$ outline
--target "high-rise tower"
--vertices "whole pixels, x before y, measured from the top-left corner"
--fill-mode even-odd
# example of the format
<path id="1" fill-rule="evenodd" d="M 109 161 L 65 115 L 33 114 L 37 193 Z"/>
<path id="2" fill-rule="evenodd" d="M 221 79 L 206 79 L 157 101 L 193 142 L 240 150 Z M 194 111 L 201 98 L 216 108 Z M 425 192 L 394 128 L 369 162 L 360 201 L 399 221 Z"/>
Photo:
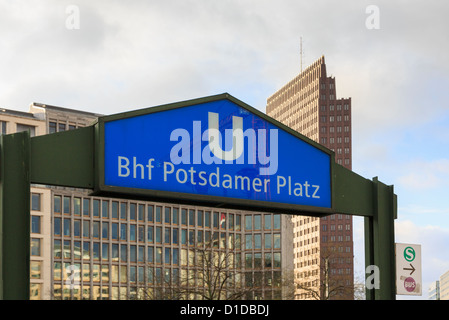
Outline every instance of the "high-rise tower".
<path id="1" fill-rule="evenodd" d="M 335 78 L 327 76 L 324 55 L 267 99 L 266 114 L 335 152 L 335 161 L 349 169 L 352 169 L 351 126 L 351 98 L 337 100 Z M 293 216 L 294 246 L 294 261 L 296 290 L 295 299 L 353 299 L 353 259 L 352 216 L 337 214 L 322 218 L 303 216 Z"/>

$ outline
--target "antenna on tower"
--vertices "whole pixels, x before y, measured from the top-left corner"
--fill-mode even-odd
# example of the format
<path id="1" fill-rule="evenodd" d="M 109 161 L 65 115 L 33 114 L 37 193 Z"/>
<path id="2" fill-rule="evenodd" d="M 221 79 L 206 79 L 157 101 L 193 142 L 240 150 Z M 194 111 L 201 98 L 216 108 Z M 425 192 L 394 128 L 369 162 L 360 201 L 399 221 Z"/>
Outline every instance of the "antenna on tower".
<path id="1" fill-rule="evenodd" d="M 303 70 L 303 57 L 302 42 L 302 37 L 300 37 L 300 67 L 302 73 Z"/>

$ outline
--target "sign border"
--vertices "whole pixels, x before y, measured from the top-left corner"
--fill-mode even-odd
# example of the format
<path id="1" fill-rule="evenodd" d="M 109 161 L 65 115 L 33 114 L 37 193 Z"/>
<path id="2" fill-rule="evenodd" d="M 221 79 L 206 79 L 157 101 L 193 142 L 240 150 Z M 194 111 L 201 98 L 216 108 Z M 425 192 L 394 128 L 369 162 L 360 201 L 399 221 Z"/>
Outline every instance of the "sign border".
<path id="1" fill-rule="evenodd" d="M 308 213 L 312 216 L 320 217 L 336 213 L 335 210 L 334 182 L 335 162 L 335 153 L 329 149 L 321 145 L 254 108 L 239 100 L 227 93 L 217 95 L 189 100 L 136 110 L 107 116 L 99 117 L 97 121 L 94 125 L 95 129 L 95 168 L 95 187 L 93 195 L 121 197 L 124 198 L 136 197 L 143 200 L 150 200 L 171 203 L 197 205 L 212 207 L 223 207 L 231 209 L 254 210 L 270 212 L 293 213 Z M 193 194 L 195 193 L 183 193 L 168 191 L 112 186 L 105 184 L 105 123 L 149 114 L 177 109 L 220 100 L 228 100 L 268 122 L 325 153 L 329 155 L 330 169 L 331 207 L 329 208 L 256 200 L 251 200 L 227 197 Z"/>

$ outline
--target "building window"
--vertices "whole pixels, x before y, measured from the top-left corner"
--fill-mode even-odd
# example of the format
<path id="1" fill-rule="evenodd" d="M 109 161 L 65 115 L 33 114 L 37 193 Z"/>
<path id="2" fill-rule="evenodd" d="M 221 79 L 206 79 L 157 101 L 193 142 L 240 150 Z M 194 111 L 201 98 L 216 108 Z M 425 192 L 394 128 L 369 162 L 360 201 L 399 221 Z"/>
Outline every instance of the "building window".
<path id="1" fill-rule="evenodd" d="M 109 216 L 109 201 L 102 201 L 102 217 L 104 218 L 108 218 Z"/>
<path id="2" fill-rule="evenodd" d="M 264 245 L 265 249 L 271 249 L 272 247 L 272 234 L 268 233 L 264 235 Z"/>
<path id="3" fill-rule="evenodd" d="M 52 121 L 50 121 L 49 124 L 49 132 L 50 134 L 53 133 L 57 132 L 57 123 Z"/>
<path id="4" fill-rule="evenodd" d="M 30 273 L 31 279 L 41 279 L 41 275 L 42 263 L 41 261 L 30 261 Z"/>
<path id="5" fill-rule="evenodd" d="M 83 220 L 83 237 L 85 238 L 89 238 L 90 236 L 90 221 L 86 220 Z"/>
<path id="6" fill-rule="evenodd" d="M 123 202 L 121 202 L 120 205 L 120 219 L 125 220 L 127 219 L 127 204 Z M 150 207 L 148 213 L 150 214 Z M 152 210 L 151 213 L 152 215 Z"/>
<path id="7" fill-rule="evenodd" d="M 251 230 L 252 228 L 252 216 L 250 215 L 246 215 L 245 218 L 245 230 Z"/>
<path id="8" fill-rule="evenodd" d="M 40 256 L 41 254 L 41 239 L 35 238 L 31 238 L 31 255 L 34 256 Z"/>
<path id="9" fill-rule="evenodd" d="M 280 214 L 276 214 L 273 216 L 274 224 L 274 229 L 280 229 L 281 225 L 280 227 L 280 218 L 281 220 Z"/>
<path id="10" fill-rule="evenodd" d="M 31 283 L 30 286 L 30 300 L 41 300 L 42 292 L 42 284 L 40 283 Z"/>
<path id="11" fill-rule="evenodd" d="M 17 123 L 16 132 L 20 132 L 29 131 L 31 137 L 34 137 L 35 135 L 35 126 L 33 126 L 22 124 Z"/>
<path id="12" fill-rule="evenodd" d="M 71 206 L 70 199 L 71 201 L 70 197 L 68 197 L 64 196 L 63 199 L 63 206 L 64 214 L 70 214 L 71 212 Z"/>
<path id="13" fill-rule="evenodd" d="M 86 198 L 84 198 L 83 201 L 83 216 L 89 216 L 90 214 L 90 199 Z"/>
<path id="14" fill-rule="evenodd" d="M 270 214 L 265 214 L 264 217 L 264 229 L 266 230 L 270 230 L 271 228 L 271 219 L 272 215 Z"/>
<path id="15" fill-rule="evenodd" d="M 61 213 L 61 196 L 54 196 L 54 213 Z"/>
<path id="16" fill-rule="evenodd" d="M 64 219 L 63 222 L 63 235 L 66 236 L 70 236 L 71 234 L 71 223 L 70 219 Z"/>
<path id="17" fill-rule="evenodd" d="M 42 210 L 41 209 L 41 194 L 37 193 L 32 193 L 31 198 L 31 210 L 38 211 Z"/>
<path id="18" fill-rule="evenodd" d="M 100 222 L 98 221 L 94 221 L 93 224 L 93 230 L 92 232 L 93 238 L 99 239 L 100 235 Z"/>
<path id="19" fill-rule="evenodd" d="M 252 249 L 253 245 L 252 244 L 252 236 L 250 233 L 248 236 L 248 233 L 245 237 L 245 249 Z"/>
<path id="20" fill-rule="evenodd" d="M 36 216 L 32 215 L 31 218 L 31 232 L 34 233 L 41 233 L 41 218 L 40 216 Z"/>
<path id="21" fill-rule="evenodd" d="M 61 235 L 61 218 L 54 218 L 54 235 L 59 236 Z"/>
<path id="22" fill-rule="evenodd" d="M 194 227 L 195 225 L 195 210 L 190 209 L 188 213 L 188 217 L 189 225 L 190 226 Z"/>
<path id="23" fill-rule="evenodd" d="M 280 249 L 281 247 L 281 241 L 280 234 L 273 234 L 274 244 L 274 249 Z"/>
<path id="24" fill-rule="evenodd" d="M 3 121 L 0 121 L 0 135 L 4 135 L 7 134 L 7 122 Z"/>
<path id="25" fill-rule="evenodd" d="M 156 208 L 155 219 L 156 223 L 161 223 L 162 221 L 162 207 L 160 206 L 156 206 Z"/>
<path id="26" fill-rule="evenodd" d="M 126 241 L 127 239 L 127 224 L 121 223 L 120 226 L 120 240 Z"/>
<path id="27" fill-rule="evenodd" d="M 96 242 L 94 242 L 93 245 L 93 259 L 95 260 L 99 260 L 100 258 L 100 243 Z"/>
<path id="28" fill-rule="evenodd" d="M 254 230 L 261 230 L 261 215 L 254 215 Z"/>
<path id="29" fill-rule="evenodd" d="M 74 237 L 80 237 L 81 235 L 81 220 L 74 220 Z"/>

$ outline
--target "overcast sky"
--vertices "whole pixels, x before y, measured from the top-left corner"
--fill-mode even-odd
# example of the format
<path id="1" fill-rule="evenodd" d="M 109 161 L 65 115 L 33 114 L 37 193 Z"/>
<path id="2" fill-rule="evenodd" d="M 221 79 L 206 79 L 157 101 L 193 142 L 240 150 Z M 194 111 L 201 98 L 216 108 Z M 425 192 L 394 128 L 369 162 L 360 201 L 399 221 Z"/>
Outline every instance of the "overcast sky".
<path id="1" fill-rule="evenodd" d="M 328 73 L 336 78 L 337 98 L 351 97 L 353 110 L 353 170 L 369 179 L 377 175 L 385 184 L 394 184 L 399 202 L 399 217 L 396 223 L 396 242 L 421 244 L 423 252 L 423 299 L 427 299 L 427 287 L 449 268 L 449 106 L 449 36 L 448 2 L 443 0 L 371 1 L 221 0 L 78 1 L 0 0 L 0 107 L 27 111 L 30 103 L 37 102 L 105 114 L 115 113 L 227 92 L 246 103 L 265 112 L 266 99 L 300 72 L 300 37 L 303 39 L 303 64 L 305 68 L 324 54 Z M 361 218 L 355 217 L 355 231 L 356 261 L 363 265 L 363 226 Z"/>

